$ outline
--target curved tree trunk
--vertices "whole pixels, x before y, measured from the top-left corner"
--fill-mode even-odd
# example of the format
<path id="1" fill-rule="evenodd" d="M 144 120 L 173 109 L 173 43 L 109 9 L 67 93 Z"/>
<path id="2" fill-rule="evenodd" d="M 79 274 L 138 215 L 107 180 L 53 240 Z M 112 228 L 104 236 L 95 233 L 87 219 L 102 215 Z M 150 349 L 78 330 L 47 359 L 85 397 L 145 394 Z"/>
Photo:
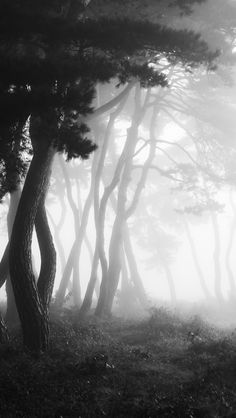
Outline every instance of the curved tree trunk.
<path id="1" fill-rule="evenodd" d="M 121 256 L 123 236 L 123 230 L 125 223 L 125 210 L 127 189 L 130 179 L 131 173 L 132 159 L 136 145 L 136 140 L 138 133 L 138 124 L 136 120 L 133 123 L 131 128 L 129 128 L 128 133 L 126 145 L 126 161 L 123 172 L 119 188 L 117 204 L 117 213 L 113 227 L 109 250 L 108 284 L 107 295 L 105 303 L 103 308 L 105 313 L 110 314 L 115 294 L 118 284 L 120 275 L 121 267 Z"/>
<path id="2" fill-rule="evenodd" d="M 56 302 L 60 307 L 63 303 L 64 299 L 67 287 L 68 287 L 69 281 L 73 267 L 73 265 L 76 255 L 80 253 L 80 249 L 82 245 L 87 225 L 90 211 L 92 205 L 94 186 L 94 180 L 93 171 L 96 165 L 97 157 L 97 152 L 94 156 L 93 167 L 91 177 L 91 183 L 90 188 L 84 207 L 83 213 L 81 219 L 80 228 L 76 237 L 76 239 L 71 249 L 62 277 L 56 297 Z"/>
<path id="3" fill-rule="evenodd" d="M 92 300 L 95 287 L 97 280 L 97 271 L 99 263 L 99 262 L 98 250 L 96 246 L 93 258 L 92 267 L 89 281 L 87 287 L 85 295 L 80 309 L 79 316 L 82 317 L 86 315 L 90 309 L 92 304 Z"/>
<path id="4" fill-rule="evenodd" d="M 132 246 L 129 230 L 128 226 L 126 221 L 124 228 L 123 234 L 124 248 L 122 256 L 122 270 L 125 263 L 125 255 L 126 257 L 129 268 L 130 275 L 130 279 L 133 283 L 137 299 L 145 309 L 148 305 L 147 297 L 145 291 L 141 277 L 139 273 L 137 264 Z M 114 194 L 109 197 L 110 198 L 113 210 L 116 211 L 116 200 Z"/>
<path id="5" fill-rule="evenodd" d="M 50 172 L 55 151 L 56 150 L 41 138 L 36 143 L 34 151 L 34 155 L 28 171 L 18 208 L 13 227 L 10 245 L 9 258 L 10 273 L 16 302 L 23 333 L 23 341 L 25 346 L 32 351 L 37 351 L 46 350 L 48 346 L 49 331 L 47 310 L 40 298 L 32 268 L 31 248 L 33 229 L 38 207 L 41 200 L 46 194 Z"/>
<path id="6" fill-rule="evenodd" d="M 121 174 L 125 161 L 126 147 L 124 147 L 121 155 L 117 164 L 111 183 L 105 188 L 100 204 L 98 218 L 96 228 L 96 246 L 101 264 L 102 272 L 102 281 L 100 287 L 100 291 L 95 313 L 98 317 L 103 314 L 104 306 L 107 296 L 107 291 L 108 269 L 108 265 L 106 257 L 104 244 L 105 238 L 104 234 L 106 209 L 108 200 L 111 194 L 119 182 Z"/>
<path id="7" fill-rule="evenodd" d="M 0 288 L 3 286 L 6 281 L 8 276 L 9 276 L 9 254 L 10 242 L 8 242 L 5 248 L 0 264 Z"/>
<path id="8" fill-rule="evenodd" d="M 104 227 L 106 207 L 109 195 L 111 192 L 113 187 L 115 187 L 116 183 L 112 181 L 110 186 L 105 188 L 102 199 L 100 201 L 100 186 L 103 167 L 104 169 L 104 164 L 109 142 L 116 118 L 118 117 L 122 110 L 124 106 L 127 99 L 127 94 L 122 100 L 117 108 L 110 115 L 103 142 L 96 172 L 95 176 L 94 193 L 94 213 L 96 232 L 96 248 L 95 253 L 98 254 L 101 265 L 102 273 L 103 280 L 101 284 L 97 307 L 96 310 L 96 314 L 99 314 L 100 306 L 104 305 L 102 301 L 105 296 L 107 283 L 108 266 L 104 246 Z M 116 169 L 114 177 L 118 176 L 117 175 L 117 170 Z M 132 83 L 129 88 L 130 91 L 132 87 Z"/>
<path id="9" fill-rule="evenodd" d="M 92 267 L 93 264 L 94 252 L 90 241 L 86 231 L 85 230 L 84 240 L 85 246 L 86 246 L 90 261 Z M 77 184 L 77 188 L 78 202 L 79 213 L 82 213 L 82 204 L 80 196 L 80 184 L 79 179 L 77 179 L 76 184 Z M 94 289 L 97 297 L 98 297 L 99 293 L 99 289 L 98 280 L 95 281 Z M 79 256 L 79 261 L 80 259 L 80 254 Z M 81 303 L 82 305 L 82 301 L 81 299 Z M 92 272 L 92 269 L 91 270 Z M 96 275 L 96 272 L 95 273 Z"/>
<path id="10" fill-rule="evenodd" d="M 134 114 L 131 126 L 127 131 L 127 138 L 125 148 L 125 163 L 119 187 L 117 202 L 117 214 L 114 222 L 110 244 L 109 253 L 109 260 L 107 293 L 106 300 L 103 307 L 104 312 L 109 315 L 111 312 L 112 306 L 119 280 L 121 270 L 123 234 L 127 218 L 132 214 L 136 207 L 142 189 L 145 183 L 147 173 L 149 168 L 149 164 L 148 162 L 136 190 L 131 203 L 128 209 L 126 208 L 127 194 L 128 186 L 131 178 L 132 166 L 132 161 L 137 143 L 138 139 L 138 130 L 145 113 L 150 95 L 150 91 L 147 92 L 143 106 L 141 104 L 140 90 L 137 86 L 135 96 L 135 107 Z"/>
<path id="11" fill-rule="evenodd" d="M 64 249 L 62 242 L 60 238 L 60 232 L 65 220 L 66 214 L 66 204 L 65 204 L 63 196 L 59 193 L 59 199 L 61 206 L 61 211 L 60 218 L 57 224 L 55 222 L 52 215 L 48 211 L 47 214 L 51 223 L 53 227 L 53 235 L 55 242 L 60 261 L 61 269 L 63 272 L 66 264 L 65 252 Z"/>
<path id="12" fill-rule="evenodd" d="M 37 286 L 41 301 L 45 309 L 48 310 L 52 295 L 56 270 L 56 253 L 51 232 L 49 227 L 45 205 L 45 200 L 47 189 L 46 187 L 43 194 L 41 198 L 37 211 L 35 222 L 35 227 L 40 251 L 41 261 L 41 266 L 39 275 L 37 283 Z"/>
<path id="13" fill-rule="evenodd" d="M 73 287 L 72 293 L 75 307 L 79 307 L 81 304 L 81 293 L 79 271 L 79 258 L 80 254 L 79 254 L 74 250 L 73 254 L 73 258 L 69 257 L 70 262 L 64 270 L 63 275 L 67 273 L 69 277 L 65 277 L 65 282 L 69 283 L 72 272 L 73 270 L 72 289 Z M 72 192 L 72 187 L 71 180 L 69 176 L 67 167 L 65 162 L 62 158 L 58 156 L 59 164 L 61 168 L 65 180 L 67 199 L 73 214 L 74 222 L 74 229 L 76 237 L 75 243 L 78 237 L 80 226 L 80 216 L 79 211 L 73 197 Z M 80 251 L 81 247 L 77 249 Z"/>
<path id="14" fill-rule="evenodd" d="M 119 115 L 127 99 L 128 94 L 135 84 L 135 80 L 126 87 L 124 91 L 119 97 L 119 101 L 111 101 L 112 106 L 119 104 L 117 108 L 111 113 L 102 145 L 99 155 L 99 159 L 93 173 L 94 207 L 94 213 L 96 232 L 96 241 L 91 273 L 84 300 L 81 307 L 80 315 L 84 315 L 90 309 L 92 302 L 92 298 L 97 281 L 97 267 L 98 269 L 99 259 L 101 263 L 103 282 L 101 283 L 96 312 L 98 314 L 101 301 L 106 291 L 107 263 L 104 247 L 104 225 L 106 206 L 110 194 L 118 182 L 123 163 L 124 157 L 123 152 L 121 160 L 122 164 L 118 163 L 118 169 L 116 169 L 111 183 L 104 191 L 101 201 L 99 192 L 102 172 L 112 130 L 116 119 Z M 110 108 L 105 106 L 100 107 L 102 113 Z M 96 110 L 93 116 L 96 114 Z"/>
<path id="15" fill-rule="evenodd" d="M 60 229 L 58 225 L 60 225 L 55 223 L 53 218 L 51 214 L 49 213 L 48 212 L 48 216 L 51 223 L 53 227 L 53 236 L 55 243 L 56 247 L 59 257 L 61 268 L 62 272 L 64 270 L 66 262 L 65 254 L 64 250 L 60 237 L 59 232 L 60 234 Z"/>

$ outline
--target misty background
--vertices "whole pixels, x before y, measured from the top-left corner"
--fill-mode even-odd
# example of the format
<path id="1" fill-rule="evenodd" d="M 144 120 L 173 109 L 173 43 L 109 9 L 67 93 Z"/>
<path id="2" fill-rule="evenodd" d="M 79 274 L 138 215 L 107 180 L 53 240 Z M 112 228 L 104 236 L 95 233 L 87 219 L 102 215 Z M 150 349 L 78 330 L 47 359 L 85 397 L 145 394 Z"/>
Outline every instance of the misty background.
<path id="1" fill-rule="evenodd" d="M 49 221 L 57 252 L 57 268 L 54 292 L 55 298 L 75 239 L 78 243 L 67 277 L 67 304 L 79 307 L 84 297 L 91 273 L 96 242 L 96 217 L 103 198 L 107 194 L 104 216 L 104 254 L 108 257 L 113 227 L 119 211 L 118 202 L 123 192 L 129 212 L 125 232 L 130 248 L 124 245 L 122 263 L 115 303 L 120 304 L 123 294 L 135 293 L 135 287 L 140 286 L 150 304 L 155 300 L 169 303 L 174 307 L 184 302 L 211 303 L 216 307 L 226 303 L 233 309 L 236 296 L 236 239 L 236 172 L 235 168 L 236 146 L 235 138 L 236 86 L 235 58 L 236 54 L 235 30 L 232 21 L 236 6 L 233 0 L 227 2 L 227 8 L 219 1 L 194 5 L 194 13 L 180 16 L 170 11 L 161 15 L 161 5 L 158 20 L 176 29 L 183 28 L 199 31 L 211 48 L 221 50 L 215 67 L 208 70 L 203 65 L 188 71 L 179 63 L 171 65 L 164 57 L 155 64 L 166 76 L 169 85 L 141 89 L 135 80 L 123 86 L 115 79 L 105 84 L 98 83 L 93 105 L 95 113 L 87 117 L 86 122 L 91 130 L 91 137 L 98 147 L 90 159 L 83 161 L 74 160 L 67 162 L 62 154 L 57 155 L 54 162 L 51 182 L 46 204 Z M 8 240 L 6 222 L 10 198 L 6 196 L 0 207 L 1 215 L 1 249 L 5 248 Z M 39 249 L 34 237 L 33 250 L 35 269 L 38 275 L 40 265 Z M 108 109 L 96 114 L 96 110 L 122 94 L 122 99 Z M 125 179 L 118 166 L 126 163 L 127 151 L 130 159 Z M 94 301 L 98 295 L 102 274 L 99 265 Z M 136 122 L 138 132 L 130 138 L 129 131 Z M 1 297 L 5 298 L 5 290 L 1 288 Z M 135 117 L 142 107 L 138 122 Z M 136 294 L 135 304 L 141 305 Z M 86 13 L 96 13 L 96 7 Z M 72 295 L 72 288 L 76 289 L 77 295 Z M 135 281 L 133 275 L 137 276 L 140 284 Z M 145 12 L 150 15 L 150 10 L 144 8 Z M 125 149 L 126 157 L 121 153 Z M 112 12 L 119 13 L 118 9 Z"/>

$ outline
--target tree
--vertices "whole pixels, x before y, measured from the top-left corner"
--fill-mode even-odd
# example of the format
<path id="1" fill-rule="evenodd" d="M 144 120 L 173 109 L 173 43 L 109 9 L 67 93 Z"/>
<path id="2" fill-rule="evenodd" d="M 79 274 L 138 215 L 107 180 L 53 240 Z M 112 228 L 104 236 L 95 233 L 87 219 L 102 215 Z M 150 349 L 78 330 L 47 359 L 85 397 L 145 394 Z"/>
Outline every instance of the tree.
<path id="1" fill-rule="evenodd" d="M 26 177 L 11 236 L 9 258 L 11 279 L 23 332 L 24 344 L 32 350 L 46 350 L 48 345 L 48 307 L 51 296 L 55 266 L 54 247 L 49 243 L 50 255 L 50 273 L 45 281 L 45 265 L 40 266 L 42 273 L 37 284 L 32 271 L 31 246 L 33 227 L 37 219 L 38 208 L 43 207 L 49 181 L 52 161 L 56 152 L 66 152 L 68 159 L 78 157 L 87 158 L 96 147 L 86 136 L 88 129 L 82 120 L 91 110 L 91 104 L 94 94 L 94 84 L 99 80 L 105 82 L 116 76 L 122 84 L 134 77 L 139 80 L 141 87 L 167 84 L 165 76 L 150 64 L 156 63 L 161 55 L 172 62 L 180 61 L 185 65 L 190 67 L 205 63 L 210 63 L 217 55 L 209 51 L 205 42 L 193 32 L 177 31 L 146 22 L 114 19 L 103 19 L 94 21 L 90 19 L 77 19 L 79 2 L 74 1 L 62 3 L 64 7 L 60 10 L 56 9 L 54 1 L 44 2 L 39 6 L 36 2 L 29 6 L 28 0 L 22 0 L 12 4 L 4 1 L 1 6 L 1 24 L 2 28 L 0 57 L 1 91 L 1 103 L 4 104 L 6 120 L 14 111 L 30 116 L 30 134 L 33 150 L 33 157 Z M 147 58 L 140 63 L 139 57 L 147 54 Z M 11 143 L 11 138 L 6 138 L 4 143 Z M 48 242 L 52 241 L 46 233 Z"/>

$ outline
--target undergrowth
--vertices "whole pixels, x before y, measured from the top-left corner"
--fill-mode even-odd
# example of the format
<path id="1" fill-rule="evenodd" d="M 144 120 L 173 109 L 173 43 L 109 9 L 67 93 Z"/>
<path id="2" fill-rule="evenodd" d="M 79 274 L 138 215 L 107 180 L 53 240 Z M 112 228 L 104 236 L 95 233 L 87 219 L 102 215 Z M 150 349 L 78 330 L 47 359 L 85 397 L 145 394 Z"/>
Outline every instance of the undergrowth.
<path id="1" fill-rule="evenodd" d="M 23 350 L 17 331 L 9 343 L 0 347 L 0 417 L 9 418 L 25 418 L 114 417 L 158 417 L 191 418 L 236 417 L 236 336 L 234 332 L 224 332 L 208 325 L 198 317 L 193 317 L 186 320 L 164 309 L 152 309 L 147 319 L 138 321 L 115 318 L 99 321 L 92 316 L 83 321 L 78 322 L 73 311 L 53 312 L 51 318 L 51 341 L 49 351 L 36 359 Z"/>

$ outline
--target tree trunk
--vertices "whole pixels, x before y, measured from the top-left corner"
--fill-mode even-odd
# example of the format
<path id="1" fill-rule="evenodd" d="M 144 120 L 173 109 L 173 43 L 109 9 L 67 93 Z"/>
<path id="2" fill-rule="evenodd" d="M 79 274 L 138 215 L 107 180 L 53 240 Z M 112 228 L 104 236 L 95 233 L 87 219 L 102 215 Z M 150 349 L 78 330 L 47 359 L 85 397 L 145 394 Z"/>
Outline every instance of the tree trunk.
<path id="1" fill-rule="evenodd" d="M 108 280 L 108 284 L 107 297 L 104 306 L 104 314 L 110 315 L 111 313 L 113 302 L 118 285 L 121 271 L 122 259 L 122 249 L 123 237 L 124 221 L 121 216 L 117 216 L 115 222 L 114 227 L 113 225 L 112 235 L 109 248 L 109 257 Z"/>
<path id="2" fill-rule="evenodd" d="M 16 302 L 23 333 L 23 341 L 25 346 L 32 351 L 43 351 L 47 349 L 48 345 L 49 331 L 47 310 L 40 298 L 32 268 L 32 263 L 31 248 L 33 229 L 38 207 L 42 197 L 46 195 L 51 166 L 55 152 L 54 148 L 41 138 L 36 143 L 34 155 L 28 171 L 18 208 L 13 227 L 10 245 L 9 258 L 10 273 Z"/>
<path id="3" fill-rule="evenodd" d="M 55 223 L 52 215 L 48 212 L 48 216 L 50 221 L 53 226 L 53 235 L 55 242 L 60 261 L 61 271 L 65 271 L 64 270 L 66 263 L 64 248 L 60 238 L 60 233 L 62 226 L 63 226 L 66 214 L 66 206 L 63 197 L 60 196 L 59 198 L 61 205 L 61 213 L 60 218 L 58 224 Z"/>
<path id="4" fill-rule="evenodd" d="M 38 242 L 40 251 L 41 261 L 41 265 L 37 286 L 41 301 L 45 309 L 48 310 L 52 295 L 56 270 L 56 253 L 54 245 L 53 240 L 49 226 L 45 206 L 45 199 L 48 186 L 45 187 L 44 193 L 41 197 L 39 204 L 35 221 L 35 225 Z"/>
<path id="5" fill-rule="evenodd" d="M 48 211 L 47 214 L 49 220 L 53 227 L 53 236 L 56 248 L 59 258 L 61 269 L 63 271 L 65 267 L 66 261 L 65 254 L 62 242 L 61 241 L 59 233 L 60 233 L 60 229 L 58 228 L 58 224 L 55 223 L 53 218 L 51 214 Z"/>
<path id="6" fill-rule="evenodd" d="M 9 253 L 10 243 L 9 241 L 5 248 L 0 264 L 0 288 L 3 286 L 9 275 Z"/>
<path id="7" fill-rule="evenodd" d="M 166 261 L 163 260 L 162 263 L 166 276 L 169 288 L 170 294 L 170 299 L 173 305 L 175 306 L 177 301 L 176 291 L 175 286 L 174 279 L 172 275 L 172 273 Z"/>
<path id="8" fill-rule="evenodd" d="M 147 92 L 144 104 L 142 107 L 141 104 L 140 87 L 138 86 L 135 93 L 135 108 L 131 126 L 127 131 L 127 137 L 125 147 L 125 163 L 119 187 L 117 203 L 117 214 L 114 222 L 110 244 L 109 253 L 109 262 L 107 286 L 107 294 L 103 309 L 106 314 L 110 315 L 115 294 L 118 285 L 121 268 L 121 256 L 123 236 L 122 235 L 126 220 L 129 215 L 127 213 L 128 211 L 126 207 L 127 195 L 128 186 L 131 178 L 132 165 L 132 161 L 137 143 L 138 139 L 138 131 L 141 121 L 145 114 L 146 107 L 149 97 L 149 91 Z M 130 213 L 132 213 L 131 209 Z"/>
<path id="9" fill-rule="evenodd" d="M 13 325 L 19 321 L 19 318 L 16 306 L 14 294 L 12 287 L 10 276 L 9 273 L 6 282 L 7 307 L 6 316 L 5 315 L 5 320 L 8 325 Z M 12 230 L 15 217 L 20 199 L 21 195 L 21 190 L 19 186 L 19 184 L 17 188 L 14 192 L 11 193 L 10 197 L 9 212 L 8 210 L 7 220 L 8 232 L 8 236 L 9 242 L 12 232 Z M 19 181 L 16 182 L 19 183 Z"/>
<path id="10" fill-rule="evenodd" d="M 213 211 L 210 211 L 210 215 L 211 217 L 213 230 L 214 234 L 215 242 L 213 257 L 214 264 L 215 290 L 215 294 L 220 304 L 223 302 L 223 297 L 221 287 L 222 274 L 221 274 L 220 253 L 220 244 L 219 227 L 218 223 L 217 216 Z"/>
<path id="11" fill-rule="evenodd" d="M 92 299 L 95 287 L 97 280 L 97 272 L 99 261 L 98 250 L 96 246 L 93 259 L 91 272 L 90 277 L 82 305 L 80 309 L 79 316 L 82 317 L 86 315 L 90 309 L 92 304 Z"/>
<path id="12" fill-rule="evenodd" d="M 63 303 L 64 299 L 67 287 L 68 287 L 69 281 L 73 267 L 76 255 L 80 253 L 80 249 L 82 245 L 86 230 L 93 197 L 94 184 L 93 171 L 93 167 L 91 177 L 91 183 L 90 190 L 87 197 L 81 219 L 80 228 L 76 237 L 76 239 L 71 249 L 66 265 L 65 269 L 63 273 L 59 288 L 57 294 L 56 298 L 56 302 L 60 307 Z M 95 152 L 93 166 L 95 168 L 97 159 L 97 155 Z"/>
<path id="13" fill-rule="evenodd" d="M 0 344 L 4 344 L 4 343 L 8 342 L 9 339 L 7 329 L 1 314 L 0 312 Z"/>
<path id="14" fill-rule="evenodd" d="M 131 128 L 129 128 L 128 133 L 126 145 L 126 161 L 122 175 L 119 187 L 118 197 L 117 204 L 117 214 L 114 222 L 110 244 L 109 251 L 108 285 L 107 296 L 104 308 L 107 314 L 110 314 L 116 290 L 118 285 L 121 268 L 121 255 L 123 236 L 122 237 L 125 220 L 125 211 L 127 195 L 127 190 L 131 175 L 131 171 L 132 159 L 136 144 L 136 140 L 138 132 L 138 124 L 134 121 Z"/>
<path id="15" fill-rule="evenodd" d="M 121 293 L 125 294 L 127 289 L 129 289 L 130 284 L 129 283 L 129 274 L 126 257 L 125 251 L 123 245 L 121 256 Z"/>
<path id="16" fill-rule="evenodd" d="M 141 277 L 140 276 L 137 265 L 132 246 L 128 228 L 127 224 L 126 223 L 124 230 L 124 246 L 127 259 L 130 271 L 131 279 L 134 285 L 134 289 L 136 293 L 137 298 L 143 308 L 147 308 L 148 303 L 147 298 Z"/>
<path id="17" fill-rule="evenodd" d="M 229 240 L 226 252 L 225 260 L 226 268 L 228 275 L 229 282 L 230 288 L 230 298 L 235 300 L 236 298 L 236 288 L 235 281 L 230 262 L 230 257 L 232 249 L 234 239 L 236 230 L 236 211 L 235 204 L 234 204 L 232 196 L 230 196 L 231 198 L 231 204 L 233 211 L 234 215 L 231 226 Z"/>
<path id="18" fill-rule="evenodd" d="M 190 247 L 193 260 L 196 270 L 199 280 L 205 298 L 209 300 L 211 296 L 206 284 L 204 275 L 201 268 L 198 258 L 197 253 L 195 246 L 187 220 L 185 216 L 183 216 L 183 220 L 184 226 L 189 244 Z"/>
<path id="19" fill-rule="evenodd" d="M 95 312 L 95 315 L 99 316 L 103 314 L 105 303 L 107 296 L 108 265 L 105 252 L 105 248 L 104 244 L 105 238 L 104 234 L 106 209 L 108 200 L 115 187 L 119 183 L 121 174 L 125 162 L 126 148 L 125 146 L 117 164 L 111 183 L 105 188 L 100 204 L 97 222 L 96 223 L 96 246 L 101 264 L 102 272 L 102 281 L 100 287 L 100 291 L 98 300 Z"/>
<path id="20" fill-rule="evenodd" d="M 73 273 L 72 286 L 72 290 L 74 305 L 76 308 L 80 308 L 82 302 L 81 291 L 80 278 L 79 265 L 79 261 L 76 256 L 75 259 L 73 261 Z"/>
<path id="21" fill-rule="evenodd" d="M 81 304 L 81 290 L 80 285 L 79 266 L 79 262 L 81 247 L 78 246 L 78 254 L 74 252 L 73 260 L 71 257 L 69 265 L 70 269 L 63 270 L 68 273 L 68 277 L 66 277 L 66 281 L 68 284 L 73 270 L 73 277 L 72 281 L 73 283 L 72 290 L 74 305 L 78 308 Z M 71 180 L 69 176 L 67 166 L 65 162 L 62 157 L 58 157 L 60 166 L 65 180 L 67 199 L 73 214 L 74 222 L 74 229 L 76 236 L 76 241 L 78 237 L 80 229 L 80 217 L 79 210 L 74 200 L 72 193 L 72 187 Z"/>
<path id="22" fill-rule="evenodd" d="M 137 207 L 142 191 L 146 183 L 149 170 L 155 155 L 156 139 L 155 135 L 156 121 L 158 114 L 158 106 L 156 105 L 153 109 L 151 121 L 150 126 L 150 141 L 149 152 L 146 160 L 143 165 L 140 179 L 136 187 L 133 197 L 132 201 L 129 207 L 126 211 L 125 216 L 126 221 L 124 225 L 123 235 L 126 254 L 129 265 L 131 276 L 137 295 L 137 297 L 142 307 L 147 308 L 147 300 L 141 277 L 138 272 L 137 264 L 134 256 L 128 229 L 127 220 L 135 211 Z M 113 200 L 113 207 L 115 206 Z"/>

